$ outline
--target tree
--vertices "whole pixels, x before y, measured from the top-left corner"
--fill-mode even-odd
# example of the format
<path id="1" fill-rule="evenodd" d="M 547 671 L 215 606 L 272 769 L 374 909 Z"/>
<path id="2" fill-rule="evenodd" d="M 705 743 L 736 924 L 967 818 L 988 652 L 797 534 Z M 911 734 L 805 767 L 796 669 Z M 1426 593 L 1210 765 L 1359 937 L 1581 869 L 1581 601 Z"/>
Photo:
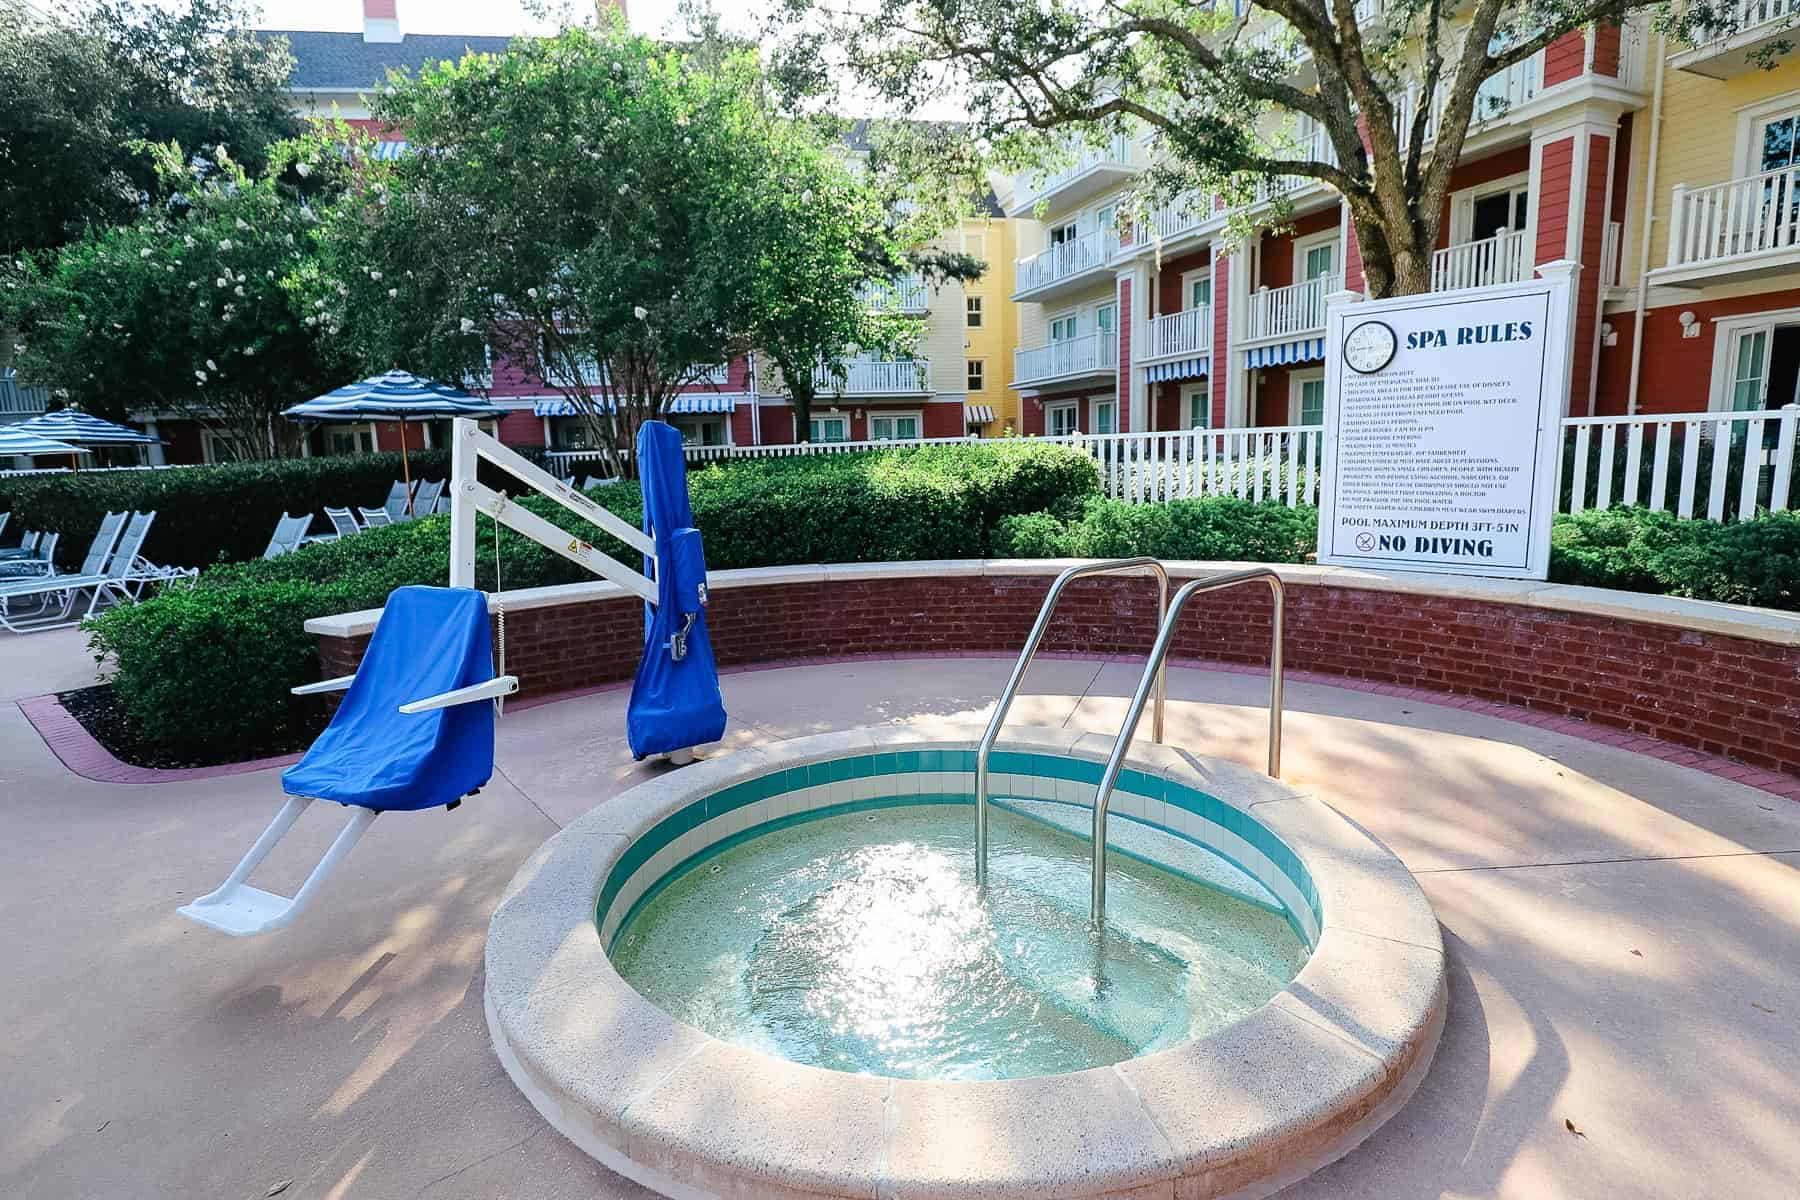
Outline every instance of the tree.
<path id="1" fill-rule="evenodd" d="M 193 0 L 179 8 L 121 0 L 95 0 L 65 22 L 24 20 L 16 12 L 0 22 L 0 253 L 60 245 L 91 227 L 128 222 L 141 211 L 155 183 L 151 162 L 130 148 L 139 141 L 174 142 L 205 152 L 219 145 L 254 173 L 262 168 L 268 143 L 301 132 L 280 91 L 292 69 L 292 59 L 283 40 L 260 39 L 250 31 L 250 11 L 237 0 Z"/>
<path id="2" fill-rule="evenodd" d="M 1620 23 L 1637 8 L 1653 8 L 1666 28 L 1683 33 L 1731 28 L 1733 8 L 1722 0 L 1693 0 L 1676 13 L 1646 0 L 1384 0 L 1359 24 L 1360 0 L 1263 0 L 1241 7 L 1170 0 L 1110 0 L 1103 4 L 1058 0 L 877 0 L 840 9 L 826 0 L 785 0 L 778 23 L 786 33 L 776 69 L 791 97 L 830 93 L 847 76 L 890 101 L 916 106 L 950 93 L 966 101 L 971 118 L 966 137 L 992 149 L 1003 166 L 1037 165 L 1069 152 L 1068 142 L 1100 144 L 1121 132 L 1147 132 L 1158 166 L 1144 175 L 1137 200 L 1144 210 L 1188 192 L 1221 194 L 1237 212 L 1235 233 L 1248 232 L 1243 210 L 1258 188 L 1287 175 L 1320 180 L 1343 195 L 1356 229 L 1367 287 L 1375 297 L 1429 291 L 1430 264 L 1452 175 L 1472 120 L 1493 114 L 1480 85 L 1571 31 L 1596 23 Z M 1301 125 L 1320 131 L 1328 152 L 1316 154 L 1296 133 Z M 1269 211 L 1274 224 L 1283 215 L 1279 200 Z"/>
<path id="3" fill-rule="evenodd" d="M 54 394 L 71 405 L 119 420 L 144 410 L 177 412 L 207 424 L 232 458 L 261 459 L 293 452 L 299 429 L 279 416 L 281 409 L 334 387 L 335 372 L 324 356 L 325 317 L 303 310 L 293 283 L 306 275 L 315 218 L 306 193 L 331 194 L 350 167 L 337 148 L 316 140 L 279 144 L 264 175 L 253 178 L 223 150 L 187 161 L 176 144 L 144 148 L 153 164 L 157 200 L 133 223 L 91 231 L 62 248 L 24 257 L 10 268 L 0 291 L 0 321 L 21 331 L 19 370 L 28 377 L 59 381 Z"/>
<path id="4" fill-rule="evenodd" d="M 881 209 L 803 125 L 782 121 L 765 102 L 761 68 L 753 54 L 733 50 L 688 55 L 613 27 L 515 43 L 506 54 L 429 67 L 416 79 L 397 78 L 375 107 L 378 118 L 405 129 L 417 152 L 395 163 L 369 164 L 327 222 L 322 273 L 313 288 L 347 352 L 371 367 L 397 365 L 437 377 L 481 380 L 488 352 L 531 366 L 581 417 L 592 441 L 621 470 L 638 425 L 723 361 L 762 344 L 781 357 L 796 388 L 811 383 L 810 364 L 901 336 L 893 321 L 873 321 L 856 299 L 857 288 L 900 263 Z"/>

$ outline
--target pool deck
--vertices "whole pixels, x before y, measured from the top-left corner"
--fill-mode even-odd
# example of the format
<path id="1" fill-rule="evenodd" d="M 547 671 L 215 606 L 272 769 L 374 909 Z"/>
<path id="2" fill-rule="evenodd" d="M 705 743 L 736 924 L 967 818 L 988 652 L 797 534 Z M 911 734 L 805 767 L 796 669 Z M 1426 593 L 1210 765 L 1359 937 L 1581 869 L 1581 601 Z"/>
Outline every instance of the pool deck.
<path id="1" fill-rule="evenodd" d="M 624 691 L 510 710 L 500 725 L 499 769 L 490 787 L 455 813 L 394 814 L 379 820 L 315 909 L 289 931 L 255 940 L 226 939 L 175 917 L 174 907 L 215 886 L 274 812 L 280 791 L 274 771 L 173 783 L 110 785 L 76 777 L 53 756 L 12 700 L 89 681 L 76 632 L 0 641 L 0 1079 L 0 1196 L 260 1197 L 287 1180 L 282 1197 L 638 1197 L 646 1192 L 608 1173 L 546 1127 L 505 1076 L 489 1045 L 480 1007 L 486 922 L 515 869 L 550 833 L 656 768 L 632 765 L 622 739 Z M 1296 681 L 1289 686 L 1284 772 L 1381 836 L 1418 876 L 1442 923 L 1452 996 L 1436 1063 L 1412 1102 L 1370 1141 L 1283 1198 L 1775 1196 L 1790 1193 L 1800 1163 L 1800 803 L 1613 746 L 1437 704 Z M 728 747 L 904 719 L 983 717 L 1010 664 L 977 657 L 826 664 L 727 675 Z M 1170 672 L 1169 742 L 1258 766 L 1265 746 L 1262 678 L 1181 667 Z M 1112 732 L 1136 673 L 1131 663 L 1046 658 L 1033 668 L 1015 720 Z M 336 830 L 335 814 L 312 812 L 265 871 L 266 885 L 289 890 Z"/>

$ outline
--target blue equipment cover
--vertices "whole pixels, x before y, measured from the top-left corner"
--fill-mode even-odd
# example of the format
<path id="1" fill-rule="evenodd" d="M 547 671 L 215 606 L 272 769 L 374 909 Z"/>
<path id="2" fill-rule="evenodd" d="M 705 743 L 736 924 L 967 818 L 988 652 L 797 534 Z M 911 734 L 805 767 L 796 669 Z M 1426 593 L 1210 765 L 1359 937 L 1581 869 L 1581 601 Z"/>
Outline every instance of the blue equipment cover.
<path id="1" fill-rule="evenodd" d="M 647 607 L 644 649 L 628 706 L 627 735 L 636 759 L 716 741 L 723 735 L 726 718 L 706 622 L 706 570 L 699 531 L 695 529 L 687 490 L 684 452 L 680 432 L 663 421 L 643 423 L 638 434 L 637 459 L 643 496 L 644 528 L 656 544 L 658 603 Z"/>
<path id="2" fill-rule="evenodd" d="M 398 712 L 398 706 L 495 678 L 486 596 L 474 589 L 409 586 L 392 591 L 352 683 L 331 721 L 299 762 L 282 773 L 285 792 L 383 811 L 410 811 L 452 804 L 485 784 L 493 773 L 494 717 L 492 702 L 471 702 L 411 715 Z"/>

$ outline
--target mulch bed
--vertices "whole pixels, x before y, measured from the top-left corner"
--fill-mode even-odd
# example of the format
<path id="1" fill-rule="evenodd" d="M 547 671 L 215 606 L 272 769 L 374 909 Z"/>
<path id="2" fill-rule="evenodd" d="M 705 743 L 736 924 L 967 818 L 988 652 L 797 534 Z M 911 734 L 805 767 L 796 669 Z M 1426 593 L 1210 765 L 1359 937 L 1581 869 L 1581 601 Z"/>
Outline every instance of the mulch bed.
<path id="1" fill-rule="evenodd" d="M 58 693 L 57 700 L 108 752 L 125 763 L 148 768 L 167 769 L 216 766 L 284 755 L 305 750 L 319 730 L 309 729 L 265 740 L 244 741 L 221 746 L 172 749 L 141 740 L 134 732 L 111 684 L 102 685 Z M 328 717 L 321 713 L 318 724 L 321 729 Z"/>

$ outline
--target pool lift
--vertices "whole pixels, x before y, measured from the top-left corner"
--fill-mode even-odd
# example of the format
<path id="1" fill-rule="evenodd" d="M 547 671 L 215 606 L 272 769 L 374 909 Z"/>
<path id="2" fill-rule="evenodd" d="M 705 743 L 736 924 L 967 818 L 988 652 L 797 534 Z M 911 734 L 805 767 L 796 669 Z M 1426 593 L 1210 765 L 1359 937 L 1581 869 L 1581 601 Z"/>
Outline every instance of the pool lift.
<path id="1" fill-rule="evenodd" d="M 346 693 L 331 721 L 299 762 L 282 773 L 286 804 L 220 887 L 177 910 L 190 919 L 236 937 L 272 932 L 293 922 L 382 811 L 451 810 L 489 781 L 493 768 L 495 719 L 503 698 L 518 691 L 518 678 L 505 672 L 505 613 L 500 591 L 499 537 L 496 529 L 495 594 L 474 589 L 477 513 L 486 515 L 645 601 L 645 641 L 628 706 L 627 738 L 636 759 L 665 754 L 676 765 L 692 760 L 693 747 L 720 739 L 726 720 L 705 618 L 708 588 L 700 535 L 693 526 L 680 433 L 664 422 L 647 422 L 640 428 L 636 454 L 644 500 L 644 530 L 635 528 L 489 436 L 472 420 L 456 419 L 452 438 L 450 587 L 400 587 L 390 595 L 355 674 L 294 688 L 293 694 Z M 352 810 L 345 825 L 294 896 L 286 897 L 251 886 L 246 880 L 317 799 L 336 801 Z M 530 486 L 643 556 L 643 571 L 635 570 L 478 480 L 483 461 Z M 499 629 L 497 670 L 489 612 Z"/>

